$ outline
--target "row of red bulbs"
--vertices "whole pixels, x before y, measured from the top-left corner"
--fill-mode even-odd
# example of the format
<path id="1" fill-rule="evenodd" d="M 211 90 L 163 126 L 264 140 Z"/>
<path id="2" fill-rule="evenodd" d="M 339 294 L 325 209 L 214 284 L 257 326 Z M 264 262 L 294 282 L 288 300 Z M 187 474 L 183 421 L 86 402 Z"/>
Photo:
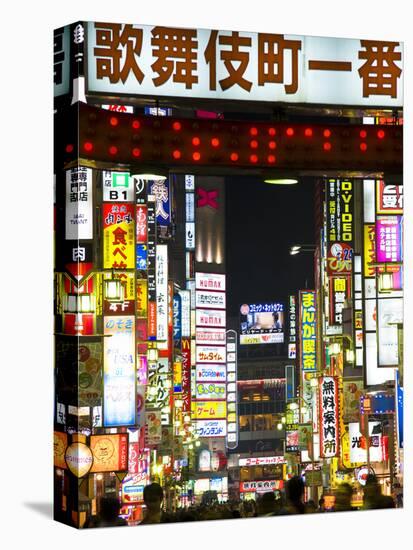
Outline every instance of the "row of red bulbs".
<path id="1" fill-rule="evenodd" d="M 91 153 L 93 150 L 93 142 L 87 141 L 83 144 L 83 148 L 86 153 Z M 117 145 L 111 145 L 108 150 L 110 155 L 116 155 L 119 151 Z M 175 149 L 172 153 L 172 157 L 176 160 L 180 159 L 182 155 L 181 151 L 179 149 Z M 132 148 L 132 155 L 135 157 L 140 157 L 142 151 L 137 147 Z M 201 160 L 201 154 L 199 151 L 195 151 L 192 155 L 192 159 L 196 161 Z M 331 151 L 331 142 L 327 141 L 323 145 L 324 151 Z M 233 162 L 237 161 L 239 157 L 238 153 L 230 153 L 230 158 Z M 73 144 L 68 144 L 66 147 L 66 153 L 72 153 L 74 149 Z M 367 143 L 362 142 L 360 145 L 360 151 L 367 151 Z M 250 161 L 256 163 L 258 159 L 257 155 L 250 155 Z M 268 155 L 268 162 L 275 162 L 275 155 Z M 270 144 L 270 149 L 275 149 L 276 143 L 272 146 Z"/>
<path id="2" fill-rule="evenodd" d="M 83 144 L 84 152 L 91 153 L 93 149 L 93 143 L 88 141 Z M 108 153 L 114 157 L 118 152 L 118 146 L 113 145 L 108 148 Z M 177 149 L 172 152 L 172 156 L 176 161 L 182 158 L 182 152 Z M 141 149 L 136 147 L 132 149 L 132 155 L 136 158 L 141 157 Z M 195 151 L 192 155 L 192 159 L 195 161 L 201 161 L 201 154 L 199 151 Z M 235 152 L 232 152 L 229 157 L 231 161 L 235 162 L 239 160 L 239 154 Z M 326 151 L 330 151 L 332 148 L 331 142 L 325 142 L 322 148 Z M 249 158 L 251 163 L 258 163 L 258 156 L 252 153 Z M 72 153 L 75 147 L 71 144 L 68 144 L 65 149 L 67 153 Z M 271 154 L 267 156 L 267 162 L 272 163 L 276 162 L 275 156 Z M 367 151 L 367 143 L 362 142 L 359 147 L 362 152 Z"/>
<path id="3" fill-rule="evenodd" d="M 182 128 L 182 124 L 178 121 L 173 121 L 172 127 L 174 131 L 180 131 Z M 313 137 L 313 128 L 304 128 L 304 137 Z M 288 137 L 292 137 L 295 133 L 294 128 L 290 127 L 285 129 L 285 133 Z M 109 119 L 110 125 L 114 126 L 114 127 L 118 125 L 119 121 L 118 117 L 112 117 Z M 257 127 L 251 127 L 249 132 L 251 136 L 257 136 L 259 132 Z M 135 119 L 132 122 L 132 127 L 135 129 L 139 129 L 141 125 L 139 120 Z M 376 134 L 379 139 L 383 139 L 385 136 L 385 130 L 379 129 Z M 327 138 L 331 136 L 331 130 L 325 128 L 322 135 Z M 275 128 L 271 127 L 268 130 L 268 135 L 275 136 L 277 132 Z M 219 146 L 219 138 L 212 138 L 211 143 L 214 147 Z M 361 138 L 367 138 L 367 130 L 360 130 L 359 134 Z M 199 138 L 193 138 L 193 140 L 199 140 Z"/>

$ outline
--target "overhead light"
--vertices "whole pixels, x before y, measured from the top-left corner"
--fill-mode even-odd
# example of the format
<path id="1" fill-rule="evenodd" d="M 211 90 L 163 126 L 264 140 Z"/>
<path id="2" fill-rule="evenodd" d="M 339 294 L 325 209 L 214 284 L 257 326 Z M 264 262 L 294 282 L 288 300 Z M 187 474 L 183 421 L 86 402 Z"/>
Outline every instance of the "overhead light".
<path id="1" fill-rule="evenodd" d="M 140 173 L 138 174 L 133 174 L 133 177 L 141 180 L 148 181 L 154 181 L 154 180 L 158 181 L 162 181 L 166 180 L 166 176 L 162 174 L 141 173 Z"/>
<path id="2" fill-rule="evenodd" d="M 291 249 L 290 251 L 290 255 L 294 255 L 299 254 L 300 250 L 301 249 L 297 249 L 295 250 Z"/>
<path id="3" fill-rule="evenodd" d="M 267 178 L 263 180 L 265 183 L 277 185 L 293 185 L 298 183 L 298 180 L 293 178 Z"/>
<path id="4" fill-rule="evenodd" d="M 291 247 L 291 251 L 299 251 L 301 249 L 301 245 L 295 245 Z"/>

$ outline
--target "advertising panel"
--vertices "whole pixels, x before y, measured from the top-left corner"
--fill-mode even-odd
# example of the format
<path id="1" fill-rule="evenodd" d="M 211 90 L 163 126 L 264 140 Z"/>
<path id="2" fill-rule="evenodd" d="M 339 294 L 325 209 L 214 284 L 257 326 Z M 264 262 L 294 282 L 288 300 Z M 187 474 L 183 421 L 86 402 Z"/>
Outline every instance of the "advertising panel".
<path id="1" fill-rule="evenodd" d="M 226 365 L 196 365 L 196 380 L 200 382 L 226 382 Z"/>
<path id="2" fill-rule="evenodd" d="M 66 464 L 69 470 L 78 478 L 84 477 L 91 470 L 94 459 L 91 449 L 85 444 L 81 442 L 73 442 L 66 448 L 65 457 Z"/>
<path id="3" fill-rule="evenodd" d="M 65 459 L 65 453 L 67 446 L 68 441 L 68 437 L 66 433 L 58 432 L 54 431 L 54 446 L 53 444 L 54 451 L 54 466 L 60 468 L 66 469 L 67 467 Z"/>
<path id="4" fill-rule="evenodd" d="M 133 182 L 128 172 L 113 172 L 104 170 L 102 173 L 103 201 L 106 202 L 133 202 L 135 197 L 135 191 Z"/>
<path id="5" fill-rule="evenodd" d="M 226 339 L 226 333 L 225 329 L 215 329 L 200 327 L 196 327 L 196 341 L 197 345 L 200 344 L 210 344 L 225 345 Z"/>
<path id="6" fill-rule="evenodd" d="M 280 343 L 284 342 L 284 304 L 274 302 L 270 303 L 250 304 L 240 305 L 240 344 L 246 344 L 271 343 Z M 263 338 L 264 334 L 266 336 L 272 335 L 268 338 Z"/>
<path id="7" fill-rule="evenodd" d="M 136 247 L 136 268 L 137 270 L 146 271 L 148 268 L 148 248 L 147 244 L 137 244 Z"/>
<path id="8" fill-rule="evenodd" d="M 134 272 L 118 271 L 112 273 L 108 272 L 104 272 L 104 280 L 118 280 L 121 282 L 123 289 L 123 299 L 119 299 L 119 302 L 112 299 L 109 300 L 106 295 L 103 304 L 103 311 L 104 315 L 135 315 L 135 276 Z"/>
<path id="9" fill-rule="evenodd" d="M 195 419 L 226 419 L 227 413 L 227 405 L 226 401 L 197 401 L 192 403 L 192 407 L 193 415 Z"/>
<path id="10" fill-rule="evenodd" d="M 145 411 L 145 445 L 158 445 L 162 440 L 162 428 L 161 411 Z"/>
<path id="11" fill-rule="evenodd" d="M 147 306 L 148 299 L 147 280 L 145 279 L 136 279 L 136 316 L 142 318 L 146 318 L 148 313 Z"/>
<path id="12" fill-rule="evenodd" d="M 181 329 L 182 337 L 186 338 L 191 336 L 191 324 L 190 291 L 188 290 L 180 290 L 179 293 L 181 300 Z"/>
<path id="13" fill-rule="evenodd" d="M 227 434 L 227 425 L 226 420 L 196 420 L 193 424 L 195 433 L 200 437 L 206 437 L 210 438 L 221 437 L 225 437 Z"/>
<path id="14" fill-rule="evenodd" d="M 281 490 L 283 487 L 283 480 L 260 480 L 256 481 L 248 481 L 240 482 L 240 492 L 244 493 L 247 492 L 252 492 L 263 493 L 276 490 Z"/>
<path id="15" fill-rule="evenodd" d="M 298 433 L 299 423 L 287 423 L 285 427 L 285 437 L 286 435 L 285 444 L 285 452 L 296 452 L 300 450 L 299 443 L 299 431 Z"/>
<path id="16" fill-rule="evenodd" d="M 338 275 L 351 274 L 353 258 L 353 197 L 354 193 L 352 180 L 329 179 L 326 185 L 327 225 L 327 271 L 328 275 Z"/>
<path id="17" fill-rule="evenodd" d="M 403 214 L 403 185 L 399 185 L 388 183 L 382 180 L 378 180 L 376 184 L 377 196 L 377 214 Z"/>
<path id="18" fill-rule="evenodd" d="M 202 400 L 217 400 L 226 398 L 226 383 L 202 382 L 196 382 L 196 398 Z"/>
<path id="19" fill-rule="evenodd" d="M 360 427 L 358 422 L 353 423 L 349 423 L 350 453 L 350 461 L 353 463 L 367 463 L 367 454 L 365 438 L 360 431 Z M 370 462 L 380 462 L 383 460 L 384 452 L 384 443 L 382 435 L 382 427 L 381 422 L 375 422 L 369 421 L 369 454 Z"/>
<path id="20" fill-rule="evenodd" d="M 66 171 L 66 198 L 65 221 L 65 236 L 66 240 L 93 239 L 93 207 L 92 184 L 92 169 L 79 166 Z"/>
<path id="21" fill-rule="evenodd" d="M 93 454 L 93 464 L 90 472 L 105 472 L 128 471 L 128 434 L 106 434 L 104 435 L 92 435 L 90 438 L 90 448 Z"/>
<path id="22" fill-rule="evenodd" d="M 376 272 L 376 267 L 372 266 L 376 261 L 375 243 L 376 237 L 376 231 L 375 224 L 364 224 L 364 264 L 363 271 L 364 277 L 374 277 Z"/>
<path id="23" fill-rule="evenodd" d="M 168 340 L 168 249 L 167 245 L 156 245 L 156 310 L 157 340 L 164 341 Z"/>
<path id="24" fill-rule="evenodd" d="M 215 310 L 197 309 L 196 312 L 196 324 L 198 328 L 198 326 L 215 328 L 225 328 L 226 322 L 226 311 Z"/>
<path id="25" fill-rule="evenodd" d="M 158 225 L 165 226 L 169 225 L 171 222 L 171 188 L 168 180 L 159 179 L 159 180 L 150 181 L 148 185 L 149 189 L 148 194 L 154 196 L 155 200 L 155 209 L 156 221 Z"/>
<path id="26" fill-rule="evenodd" d="M 297 335 L 296 331 L 297 327 L 297 320 L 296 301 L 296 297 L 292 294 L 289 298 L 289 313 L 288 311 L 289 317 L 289 343 L 296 343 L 297 339 Z"/>
<path id="27" fill-rule="evenodd" d="M 202 291 L 196 290 L 196 308 L 203 308 L 226 309 L 226 295 L 224 292 Z"/>
<path id="28" fill-rule="evenodd" d="M 402 216 L 379 216 L 376 220 L 376 258 L 378 263 L 395 262 L 401 262 L 402 258 Z"/>
<path id="29" fill-rule="evenodd" d="M 275 456 L 255 457 L 239 458 L 239 467 L 252 466 L 263 466 L 270 465 L 283 464 L 287 462 L 284 456 Z"/>
<path id="30" fill-rule="evenodd" d="M 378 330 L 378 342 L 379 366 L 384 366 L 388 367 L 393 366 L 397 367 L 399 364 L 399 340 L 397 323 L 403 323 L 403 298 L 378 298 L 378 318 L 377 322 Z"/>
<path id="31" fill-rule="evenodd" d="M 134 205 L 122 203 L 105 203 L 103 206 L 103 242 L 103 268 L 126 269 L 131 269 L 135 267 L 135 234 Z"/>
<path id="32" fill-rule="evenodd" d="M 182 336 L 182 300 L 180 294 L 173 294 L 173 311 L 172 309 L 173 316 L 173 340 L 179 342 Z"/>
<path id="33" fill-rule="evenodd" d="M 299 291 L 300 317 L 300 340 L 301 368 L 303 372 L 313 372 L 317 370 L 316 355 L 316 308 L 315 291 L 309 290 L 311 291 Z"/>
<path id="34" fill-rule="evenodd" d="M 159 357 L 157 362 L 148 362 L 148 381 L 146 399 L 146 409 L 162 411 L 162 425 L 169 424 L 170 416 L 170 401 L 171 395 L 170 386 L 172 373 L 170 372 L 169 359 L 164 357 Z"/>
<path id="35" fill-rule="evenodd" d="M 324 376 L 319 379 L 319 390 L 320 426 L 320 456 L 328 459 L 339 455 L 339 431 L 338 404 L 339 400 L 338 393 L 338 383 L 336 377 Z"/>
<path id="36" fill-rule="evenodd" d="M 363 380 L 359 379 L 354 379 L 350 380 L 343 380 L 343 420 L 345 423 L 350 422 L 358 422 L 360 417 L 360 398 L 362 394 L 364 386 Z"/>
<path id="37" fill-rule="evenodd" d="M 195 223 L 193 222 L 187 222 L 185 225 L 185 242 L 186 250 L 195 250 Z"/>
<path id="38" fill-rule="evenodd" d="M 183 404 L 182 411 L 185 413 L 190 412 L 191 408 L 191 342 L 190 338 L 182 338 L 182 398 Z"/>
<path id="39" fill-rule="evenodd" d="M 227 362 L 225 356 L 226 350 L 225 346 L 211 346 L 200 345 L 196 344 L 196 363 L 216 363 L 218 364 Z"/>
<path id="40" fill-rule="evenodd" d="M 87 407 L 101 406 L 102 402 L 102 367 L 103 345 L 102 340 L 96 340 L 88 339 L 78 347 L 79 356 L 78 363 L 78 407 L 88 406 Z"/>
<path id="41" fill-rule="evenodd" d="M 238 415 L 237 404 L 238 400 L 237 373 L 238 366 L 237 349 L 237 332 L 231 329 L 227 331 L 226 353 L 227 361 L 227 425 L 227 438 L 226 442 L 227 448 L 232 449 L 236 448 L 238 444 Z"/>
<path id="42" fill-rule="evenodd" d="M 195 276 L 196 290 L 221 291 L 226 291 L 226 279 L 225 275 L 221 274 L 207 273 L 196 272 Z"/>
<path id="43" fill-rule="evenodd" d="M 131 316 L 117 316 L 115 317 L 104 317 L 104 334 L 111 336 L 104 339 L 104 426 L 111 427 L 131 425 L 135 423 L 135 318 Z"/>
<path id="44" fill-rule="evenodd" d="M 332 243 L 347 243 L 352 246 L 353 236 L 353 181 L 349 180 L 329 179 L 326 186 L 327 200 L 327 241 L 328 245 Z"/>
<path id="45" fill-rule="evenodd" d="M 345 301 L 351 295 L 350 283 L 351 279 L 348 275 L 347 277 L 330 277 L 329 280 L 330 307 L 329 316 L 329 325 L 336 325 L 341 326 L 343 321 L 343 312 Z"/>
<path id="46" fill-rule="evenodd" d="M 146 243 L 148 235 L 147 228 L 148 217 L 147 206 L 143 204 L 138 204 L 136 207 L 136 243 Z"/>

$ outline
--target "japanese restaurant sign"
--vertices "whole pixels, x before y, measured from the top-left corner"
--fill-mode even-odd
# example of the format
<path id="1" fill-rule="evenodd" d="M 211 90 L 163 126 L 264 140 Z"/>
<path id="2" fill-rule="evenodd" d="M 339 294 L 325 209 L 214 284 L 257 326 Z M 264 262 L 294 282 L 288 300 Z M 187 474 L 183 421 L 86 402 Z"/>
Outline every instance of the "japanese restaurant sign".
<path id="1" fill-rule="evenodd" d="M 336 377 L 327 376 L 320 378 L 319 385 L 320 433 L 320 456 L 328 459 L 339 455 L 339 429 L 338 406 L 338 383 Z"/>
<path id="2" fill-rule="evenodd" d="M 215 99 L 357 105 L 401 106 L 403 101 L 403 46 L 401 42 L 318 37 L 199 29 L 184 29 L 134 24 L 98 23 L 88 22 L 87 27 L 87 93 L 94 94 L 164 96 L 188 96 Z"/>
<path id="3" fill-rule="evenodd" d="M 131 269 L 135 267 L 134 240 L 135 225 L 134 218 L 134 205 L 122 203 L 105 203 L 103 206 L 104 248 L 103 246 L 104 268 Z"/>

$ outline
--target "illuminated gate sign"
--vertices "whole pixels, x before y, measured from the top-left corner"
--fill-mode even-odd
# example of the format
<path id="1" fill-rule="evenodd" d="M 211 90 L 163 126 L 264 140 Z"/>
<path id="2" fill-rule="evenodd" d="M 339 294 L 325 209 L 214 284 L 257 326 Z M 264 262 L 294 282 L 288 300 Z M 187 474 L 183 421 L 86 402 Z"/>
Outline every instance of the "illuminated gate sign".
<path id="1" fill-rule="evenodd" d="M 403 99 L 403 76 L 402 69 L 403 47 L 400 42 L 382 42 L 374 40 L 364 40 L 198 29 L 184 29 L 156 26 L 88 22 L 87 27 L 87 92 L 121 96 L 125 94 L 153 96 L 188 96 L 215 99 L 357 105 L 401 106 Z"/>

